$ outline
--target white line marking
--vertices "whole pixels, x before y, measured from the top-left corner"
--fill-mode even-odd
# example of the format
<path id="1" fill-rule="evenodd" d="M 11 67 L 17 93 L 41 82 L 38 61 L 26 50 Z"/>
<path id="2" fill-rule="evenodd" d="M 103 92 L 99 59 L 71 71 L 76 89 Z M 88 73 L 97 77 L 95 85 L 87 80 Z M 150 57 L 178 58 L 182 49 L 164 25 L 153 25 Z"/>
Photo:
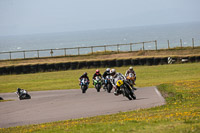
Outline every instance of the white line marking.
<path id="1" fill-rule="evenodd" d="M 156 87 L 154 88 L 156 92 L 158 95 L 159 96 L 163 99 L 165 99 L 163 97 Z"/>

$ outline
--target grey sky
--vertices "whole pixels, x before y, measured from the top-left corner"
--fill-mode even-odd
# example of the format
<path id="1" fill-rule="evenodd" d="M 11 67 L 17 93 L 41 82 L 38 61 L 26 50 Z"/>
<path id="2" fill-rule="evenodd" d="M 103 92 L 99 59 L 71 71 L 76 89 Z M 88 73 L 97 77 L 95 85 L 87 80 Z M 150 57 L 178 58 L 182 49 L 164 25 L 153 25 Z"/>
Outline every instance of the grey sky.
<path id="1" fill-rule="evenodd" d="M 200 0 L 0 0 L 0 35 L 32 34 L 37 33 L 62 32 L 74 31 L 89 30 L 100 29 L 113 28 L 135 26 L 151 25 L 162 24 L 186 22 L 196 21 L 200 21 L 200 16 L 199 18 L 200 10 Z"/>

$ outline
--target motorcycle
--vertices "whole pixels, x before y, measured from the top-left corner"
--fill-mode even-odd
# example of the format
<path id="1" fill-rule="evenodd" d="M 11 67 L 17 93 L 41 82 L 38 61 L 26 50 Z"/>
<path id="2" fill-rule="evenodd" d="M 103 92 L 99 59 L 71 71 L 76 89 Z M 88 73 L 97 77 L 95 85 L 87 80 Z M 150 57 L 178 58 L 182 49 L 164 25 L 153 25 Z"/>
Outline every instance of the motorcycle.
<path id="1" fill-rule="evenodd" d="M 81 85 L 82 94 L 83 93 L 85 93 L 88 88 L 89 83 L 88 79 L 84 78 L 82 78 L 81 81 L 80 85 Z"/>
<path id="2" fill-rule="evenodd" d="M 129 83 L 132 88 L 134 88 L 133 85 L 134 87 L 135 75 L 133 73 L 129 73 L 127 77 L 126 78 L 126 79 Z"/>
<path id="3" fill-rule="evenodd" d="M 31 97 L 26 90 L 18 88 L 16 93 L 18 96 L 20 100 L 29 99 L 31 99 Z"/>
<path id="4" fill-rule="evenodd" d="M 136 98 L 136 94 L 135 96 L 134 91 L 131 90 L 129 84 L 128 85 L 127 81 L 119 80 L 117 82 L 117 86 L 120 87 L 120 94 L 124 94 L 122 95 L 125 96 L 130 100 L 135 100 Z"/>
<path id="5" fill-rule="evenodd" d="M 107 75 L 105 79 L 105 83 L 104 88 L 108 93 L 110 93 L 113 87 L 110 80 L 111 80 L 110 75 Z"/>
<path id="6" fill-rule="evenodd" d="M 101 92 L 100 91 L 102 84 L 100 76 L 96 76 L 94 81 L 94 85 L 97 91 L 97 92 Z"/>

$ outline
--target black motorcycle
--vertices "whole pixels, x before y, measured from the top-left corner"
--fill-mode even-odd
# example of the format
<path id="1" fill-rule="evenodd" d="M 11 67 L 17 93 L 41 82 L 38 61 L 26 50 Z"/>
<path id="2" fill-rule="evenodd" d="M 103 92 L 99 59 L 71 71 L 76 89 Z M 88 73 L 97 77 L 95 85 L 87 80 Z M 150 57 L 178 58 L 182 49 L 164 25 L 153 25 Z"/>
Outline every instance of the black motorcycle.
<path id="1" fill-rule="evenodd" d="M 31 99 L 31 97 L 26 90 L 18 88 L 16 93 L 18 96 L 20 100 Z"/>
<path id="2" fill-rule="evenodd" d="M 118 80 L 117 82 L 117 86 L 120 87 L 120 94 L 124 94 L 122 95 L 125 96 L 130 100 L 135 100 L 136 99 L 136 95 L 135 95 L 133 90 L 131 90 L 131 88 L 127 82 L 127 81 Z"/>
<path id="3" fill-rule="evenodd" d="M 87 88 L 88 90 L 89 83 L 88 79 L 84 78 L 82 78 L 81 81 L 80 86 L 81 84 L 81 87 L 82 93 L 86 93 Z"/>
<path id="4" fill-rule="evenodd" d="M 110 75 L 107 75 L 104 82 L 105 83 L 104 88 L 108 93 L 110 93 L 113 87 L 110 80 L 111 80 Z"/>
<path id="5" fill-rule="evenodd" d="M 101 92 L 100 91 L 102 85 L 102 81 L 100 76 L 96 76 L 94 80 L 93 81 L 95 89 L 96 87 L 97 92 Z"/>

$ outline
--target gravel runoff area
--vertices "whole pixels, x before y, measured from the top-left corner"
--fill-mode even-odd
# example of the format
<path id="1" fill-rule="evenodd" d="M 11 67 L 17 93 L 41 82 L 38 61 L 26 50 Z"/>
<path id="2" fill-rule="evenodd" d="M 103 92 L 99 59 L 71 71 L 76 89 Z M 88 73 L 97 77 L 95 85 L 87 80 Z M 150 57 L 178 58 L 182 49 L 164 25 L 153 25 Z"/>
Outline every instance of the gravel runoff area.
<path id="1" fill-rule="evenodd" d="M 61 90 L 45 91 L 41 91 L 29 92 L 32 98 L 33 99 L 27 100 L 19 100 L 15 93 L 0 93 L 0 95 L 4 100 L 13 99 L 13 101 L 0 102 L 0 128 L 14 127 L 17 126 L 33 124 L 37 124 L 56 121 L 74 119 L 86 117 L 90 117 L 100 115 L 104 115 L 134 110 L 142 108 L 148 108 L 165 104 L 165 100 L 160 94 L 156 87 L 145 87 L 143 88 L 138 88 L 135 92 L 137 99 L 135 100 L 129 100 L 121 95 L 117 96 L 114 95 L 112 89 L 112 93 L 108 93 L 101 89 L 101 92 L 98 92 L 93 88 L 88 89 L 86 93 L 82 94 L 80 89 Z"/>

